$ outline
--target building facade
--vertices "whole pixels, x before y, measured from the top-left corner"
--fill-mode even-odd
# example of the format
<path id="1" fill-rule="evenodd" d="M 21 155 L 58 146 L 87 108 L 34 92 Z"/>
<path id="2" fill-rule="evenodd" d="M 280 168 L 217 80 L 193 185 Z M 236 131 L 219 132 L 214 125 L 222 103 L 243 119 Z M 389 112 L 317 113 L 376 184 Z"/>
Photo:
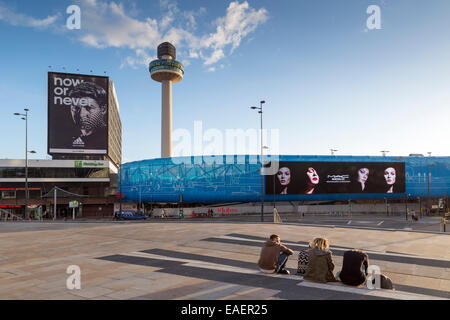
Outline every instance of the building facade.
<path id="1" fill-rule="evenodd" d="M 109 161 L 101 160 L 28 160 L 28 173 L 29 207 L 34 209 L 40 206 L 49 213 L 48 218 L 53 217 L 55 198 L 52 191 L 55 187 L 62 191 L 57 193 L 57 217 L 62 217 L 70 212 L 69 202 L 75 200 L 82 203 L 81 210 L 77 210 L 77 217 L 108 217 L 113 215 L 113 206 L 117 199 L 116 195 L 117 189 L 117 167 Z M 19 216 L 23 216 L 25 201 L 25 160 L 0 160 L 0 208 L 6 210 Z"/>

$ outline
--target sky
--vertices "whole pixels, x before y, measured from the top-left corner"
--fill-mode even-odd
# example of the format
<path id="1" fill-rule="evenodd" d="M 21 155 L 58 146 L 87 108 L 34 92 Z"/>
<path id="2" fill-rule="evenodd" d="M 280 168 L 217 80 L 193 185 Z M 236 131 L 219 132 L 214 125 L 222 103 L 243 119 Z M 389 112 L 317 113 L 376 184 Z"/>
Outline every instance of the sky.
<path id="1" fill-rule="evenodd" d="M 201 121 L 204 142 L 200 147 L 191 147 L 191 154 L 226 153 L 217 139 L 220 134 L 225 142 L 227 129 L 256 130 L 260 128 L 260 116 L 251 106 L 259 106 L 259 101 L 264 100 L 263 126 L 269 133 L 263 143 L 270 148 L 265 152 L 295 155 L 329 155 L 332 148 L 336 155 L 381 155 L 380 150 L 387 150 L 391 156 L 405 156 L 414 153 L 449 156 L 450 142 L 450 2 L 446 0 L 367 0 L 246 0 L 227 1 L 213 0 L 154 0 L 138 1 L 76 0 L 10 1 L 0 0 L 0 36 L 2 40 L 0 84 L 0 116 L 3 130 L 0 158 L 24 158 L 25 124 L 14 113 L 29 107 L 29 149 L 37 151 L 30 158 L 47 160 L 47 71 L 107 75 L 114 82 L 120 107 L 123 132 L 123 162 L 160 157 L 161 85 L 150 78 L 147 64 L 155 58 L 158 43 L 169 41 L 177 47 L 177 59 L 185 65 L 184 80 L 173 85 L 173 133 L 190 133 L 194 141 L 194 129 Z M 77 5 L 80 9 L 80 29 L 69 29 L 67 7 Z M 238 153 L 259 153 L 258 145 L 252 144 Z M 379 6 L 379 16 L 368 10 L 371 5 Z M 375 21 L 379 22 L 379 28 L 368 27 Z M 208 140 L 208 131 L 216 139 Z"/>

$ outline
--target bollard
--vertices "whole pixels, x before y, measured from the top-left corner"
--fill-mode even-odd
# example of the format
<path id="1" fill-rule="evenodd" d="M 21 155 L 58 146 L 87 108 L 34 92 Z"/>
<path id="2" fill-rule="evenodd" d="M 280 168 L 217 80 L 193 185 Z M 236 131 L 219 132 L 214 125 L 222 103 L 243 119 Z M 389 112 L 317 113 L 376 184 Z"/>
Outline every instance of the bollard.
<path id="1" fill-rule="evenodd" d="M 446 222 L 445 218 L 442 218 L 441 223 L 441 232 L 446 232 Z"/>

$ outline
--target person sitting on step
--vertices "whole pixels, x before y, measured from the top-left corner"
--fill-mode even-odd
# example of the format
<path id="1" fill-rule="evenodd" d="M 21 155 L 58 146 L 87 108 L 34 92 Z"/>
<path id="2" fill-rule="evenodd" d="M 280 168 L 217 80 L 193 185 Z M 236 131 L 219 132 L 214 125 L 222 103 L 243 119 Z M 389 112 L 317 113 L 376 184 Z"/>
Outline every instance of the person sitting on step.
<path id="1" fill-rule="evenodd" d="M 261 250 L 260 257 L 258 263 L 260 270 L 265 273 L 269 273 L 290 274 L 289 270 L 284 269 L 288 259 L 288 256 L 292 255 L 294 252 L 290 249 L 281 244 L 281 240 L 279 235 L 272 234 Z"/>

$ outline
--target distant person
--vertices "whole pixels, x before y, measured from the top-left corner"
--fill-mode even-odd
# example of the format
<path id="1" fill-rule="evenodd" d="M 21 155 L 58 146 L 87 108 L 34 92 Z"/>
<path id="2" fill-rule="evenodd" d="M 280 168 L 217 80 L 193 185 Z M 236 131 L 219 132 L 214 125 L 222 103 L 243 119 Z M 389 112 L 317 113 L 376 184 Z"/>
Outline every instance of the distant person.
<path id="1" fill-rule="evenodd" d="M 267 242 L 266 242 L 261 250 L 258 265 L 261 271 L 265 273 L 269 273 L 290 274 L 289 270 L 284 269 L 288 259 L 288 256 L 292 255 L 294 252 L 290 249 L 281 244 L 281 240 L 279 235 L 273 234 Z"/>
<path id="2" fill-rule="evenodd" d="M 91 82 L 82 82 L 71 90 L 68 97 L 79 99 L 72 99 L 77 103 L 73 103 L 70 108 L 73 122 L 79 131 L 79 137 L 73 137 L 72 146 L 87 149 L 105 148 L 107 136 L 107 106 L 108 104 L 106 91 L 103 88 L 96 84 Z"/>
<path id="3" fill-rule="evenodd" d="M 342 269 L 337 275 L 342 282 L 347 285 L 355 286 L 359 286 L 366 282 L 367 272 L 369 265 L 369 259 L 368 255 L 364 252 L 358 249 L 354 249 L 345 252 L 343 258 L 343 262 Z"/>
<path id="4" fill-rule="evenodd" d="M 333 273 L 334 268 L 335 266 L 333 260 L 332 253 L 329 248 L 329 243 L 328 239 L 324 238 L 316 238 L 313 242 L 312 248 L 309 252 L 309 261 L 307 269 L 303 279 L 324 283 L 329 282 L 335 282 L 337 281 Z"/>

